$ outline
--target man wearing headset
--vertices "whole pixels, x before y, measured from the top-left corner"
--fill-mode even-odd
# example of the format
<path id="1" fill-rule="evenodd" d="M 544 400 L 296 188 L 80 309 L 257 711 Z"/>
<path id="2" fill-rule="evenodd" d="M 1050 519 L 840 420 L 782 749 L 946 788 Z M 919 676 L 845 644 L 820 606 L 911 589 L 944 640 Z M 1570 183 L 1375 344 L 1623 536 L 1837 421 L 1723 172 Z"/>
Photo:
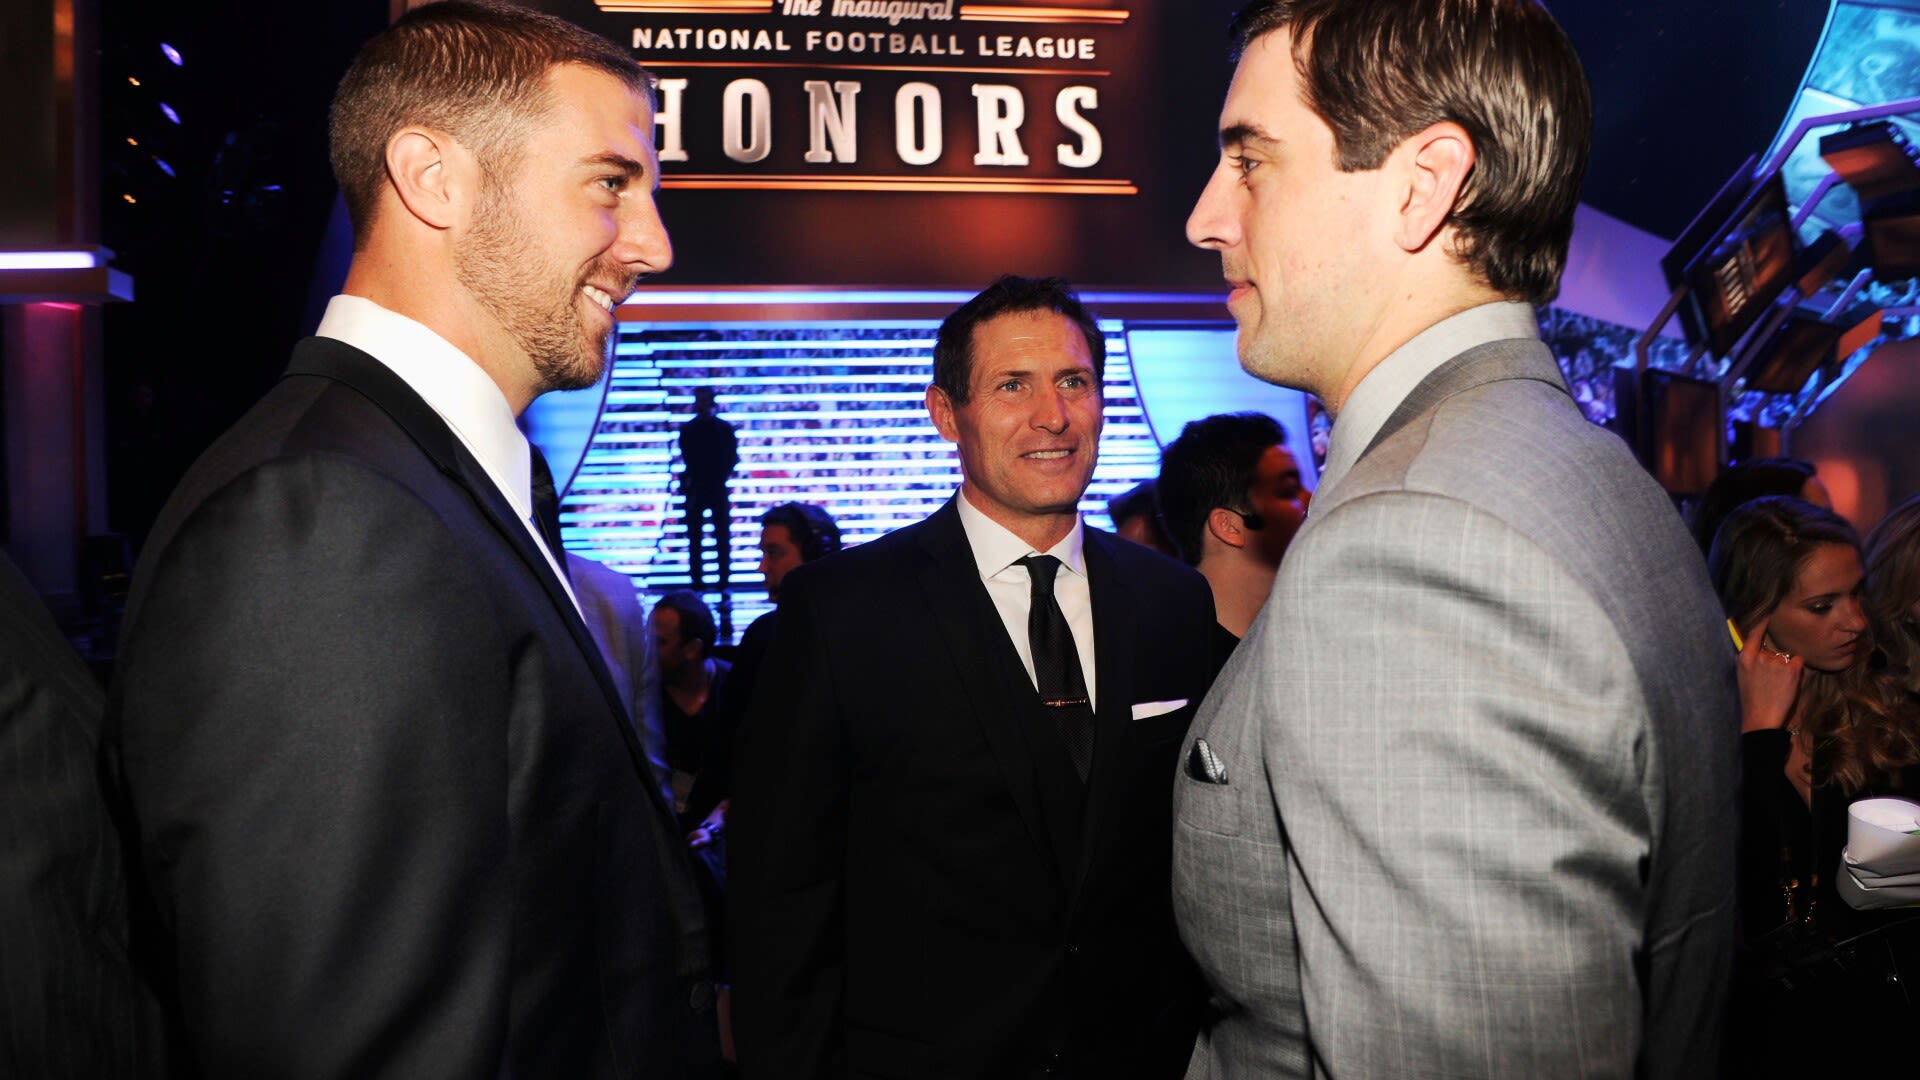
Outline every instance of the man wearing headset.
<path id="1" fill-rule="evenodd" d="M 1182 558 L 1205 576 L 1213 593 L 1220 638 L 1217 658 L 1223 663 L 1264 605 L 1286 548 L 1305 517 L 1306 495 L 1298 463 L 1285 445 L 1286 433 L 1278 421 L 1259 412 L 1214 415 L 1188 423 L 1178 438 L 1164 448 L 1157 490 L 1162 519 Z"/>

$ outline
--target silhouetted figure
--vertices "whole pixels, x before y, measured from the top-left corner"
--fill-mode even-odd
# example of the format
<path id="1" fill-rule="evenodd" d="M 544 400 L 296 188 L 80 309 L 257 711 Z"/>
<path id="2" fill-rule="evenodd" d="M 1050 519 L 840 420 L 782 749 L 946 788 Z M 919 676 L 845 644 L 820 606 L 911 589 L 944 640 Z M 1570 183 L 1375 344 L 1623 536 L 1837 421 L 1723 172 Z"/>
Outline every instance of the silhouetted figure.
<path id="1" fill-rule="evenodd" d="M 688 543 L 691 579 L 695 588 L 705 587 L 702 525 L 711 514 L 717 552 L 719 585 L 726 588 L 730 574 L 730 505 L 726 485 L 739 458 L 734 426 L 715 414 L 715 390 L 703 386 L 695 391 L 695 416 L 681 426 L 677 439 L 683 466 L 680 481 Z"/>

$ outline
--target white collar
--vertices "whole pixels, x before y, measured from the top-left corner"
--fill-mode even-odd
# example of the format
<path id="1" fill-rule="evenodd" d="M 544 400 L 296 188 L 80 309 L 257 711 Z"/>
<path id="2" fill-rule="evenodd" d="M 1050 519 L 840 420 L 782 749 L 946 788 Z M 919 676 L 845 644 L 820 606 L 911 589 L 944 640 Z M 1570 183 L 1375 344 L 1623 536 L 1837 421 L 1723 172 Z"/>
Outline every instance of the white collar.
<path id="1" fill-rule="evenodd" d="M 1068 535 L 1045 553 L 1037 552 L 1032 546 L 974 506 L 963 489 L 955 498 L 963 529 L 983 580 L 991 579 L 1026 556 L 1037 553 L 1055 556 L 1069 571 L 1085 577 L 1084 542 L 1084 525 L 1077 515 Z"/>
<path id="2" fill-rule="evenodd" d="M 374 357 L 400 377 L 446 422 L 522 518 L 532 515 L 529 445 L 504 394 L 488 374 L 466 354 L 421 322 L 386 309 L 367 298 L 342 294 L 331 298 L 316 334 L 343 342 Z"/>
<path id="3" fill-rule="evenodd" d="M 1473 307 L 1435 323 L 1393 351 L 1362 378 L 1341 409 L 1333 426 L 1327 455 L 1315 494 L 1328 492 L 1349 471 L 1398 408 L 1427 377 L 1453 357 L 1486 342 L 1519 338 L 1538 339 L 1538 323 L 1533 307 L 1525 302 L 1497 301 Z"/>

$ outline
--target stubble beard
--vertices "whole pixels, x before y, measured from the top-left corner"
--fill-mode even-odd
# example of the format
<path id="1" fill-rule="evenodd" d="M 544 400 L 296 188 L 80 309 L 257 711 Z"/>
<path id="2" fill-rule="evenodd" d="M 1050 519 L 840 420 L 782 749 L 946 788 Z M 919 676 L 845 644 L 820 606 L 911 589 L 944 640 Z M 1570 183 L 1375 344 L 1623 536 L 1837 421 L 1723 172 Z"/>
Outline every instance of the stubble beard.
<path id="1" fill-rule="evenodd" d="M 563 270 L 546 266 L 533 241 L 533 231 L 527 227 L 510 199 L 502 197 L 496 186 L 489 183 L 476 210 L 476 227 L 459 241 L 455 254 L 456 278 L 493 315 L 527 357 L 535 376 L 535 393 L 584 389 L 598 384 L 606 365 L 611 335 L 588 325 L 578 312 L 580 284 Z M 594 281 L 626 276 L 596 263 L 588 276 Z"/>

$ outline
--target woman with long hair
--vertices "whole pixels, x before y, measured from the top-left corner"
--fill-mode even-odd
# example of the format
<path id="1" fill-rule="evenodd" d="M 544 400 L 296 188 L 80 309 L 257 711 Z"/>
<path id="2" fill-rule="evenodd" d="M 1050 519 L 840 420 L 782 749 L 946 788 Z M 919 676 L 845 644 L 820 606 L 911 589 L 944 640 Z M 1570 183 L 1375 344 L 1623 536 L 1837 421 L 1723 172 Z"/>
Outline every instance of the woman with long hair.
<path id="1" fill-rule="evenodd" d="M 1897 1024 L 1909 1032 L 1920 1017 L 1903 977 L 1920 980 L 1920 915 L 1906 912 L 1854 912 L 1833 887 L 1847 833 L 1847 806 L 1856 799 L 1885 794 L 1920 794 L 1920 720 L 1911 701 L 1881 665 L 1870 662 L 1875 637 L 1866 610 L 1860 543 L 1852 526 L 1832 512 L 1787 496 L 1751 501 L 1730 513 L 1713 541 L 1710 574 L 1743 644 L 1738 662 L 1745 776 L 1740 877 L 1743 935 L 1730 1028 L 1730 1076 L 1810 1075 L 1806 1070 L 1858 1065 L 1885 1051 L 1911 1063 L 1912 1046 L 1857 1042 L 1846 1051 L 1825 1037 L 1858 1025 Z"/>
<path id="2" fill-rule="evenodd" d="M 1866 539 L 1865 556 L 1868 616 L 1891 673 L 1911 695 L 1920 698 L 1920 496 L 1907 500 L 1883 518 Z"/>

